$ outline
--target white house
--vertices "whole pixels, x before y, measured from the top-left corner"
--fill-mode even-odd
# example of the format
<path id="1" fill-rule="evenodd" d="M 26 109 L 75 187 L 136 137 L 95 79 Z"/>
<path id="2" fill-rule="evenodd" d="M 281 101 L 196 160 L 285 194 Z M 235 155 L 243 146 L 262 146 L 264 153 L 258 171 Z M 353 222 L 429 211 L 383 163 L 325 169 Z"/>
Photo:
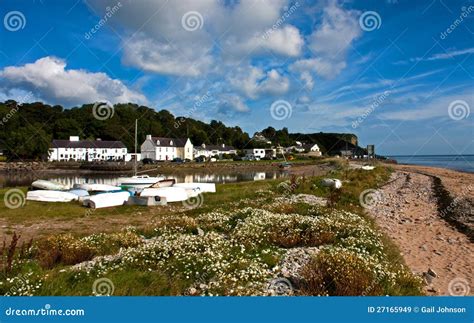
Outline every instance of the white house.
<path id="1" fill-rule="evenodd" d="M 78 161 L 122 161 L 126 160 L 127 154 L 127 147 L 120 141 L 104 141 L 99 139 L 95 140 L 80 140 L 78 136 L 70 136 L 69 140 L 53 140 L 49 152 L 49 161 L 67 161 L 71 160 Z"/>
<path id="2" fill-rule="evenodd" d="M 226 146 L 225 144 L 217 145 L 212 145 L 203 143 L 201 146 L 196 146 L 194 149 L 194 153 L 195 157 L 203 156 L 204 157 L 208 158 L 215 157 L 219 157 L 223 155 L 223 154 L 236 155 L 237 151 L 234 147 L 230 146 Z"/>
<path id="3" fill-rule="evenodd" d="M 303 145 L 304 151 L 309 154 L 317 156 L 321 156 L 321 152 L 319 147 L 317 144 L 311 143 L 312 144 L 307 144 Z"/>
<path id="4" fill-rule="evenodd" d="M 153 160 L 170 161 L 176 158 L 186 159 L 193 160 L 193 145 L 189 138 L 175 138 L 153 137 L 150 135 L 146 135 L 146 140 L 142 143 L 141 148 L 141 159 L 149 158 Z"/>
<path id="5" fill-rule="evenodd" d="M 260 159 L 265 157 L 266 155 L 266 149 L 264 148 L 254 148 L 252 149 L 244 149 L 245 155 L 246 158 L 251 159 L 258 158 Z"/>

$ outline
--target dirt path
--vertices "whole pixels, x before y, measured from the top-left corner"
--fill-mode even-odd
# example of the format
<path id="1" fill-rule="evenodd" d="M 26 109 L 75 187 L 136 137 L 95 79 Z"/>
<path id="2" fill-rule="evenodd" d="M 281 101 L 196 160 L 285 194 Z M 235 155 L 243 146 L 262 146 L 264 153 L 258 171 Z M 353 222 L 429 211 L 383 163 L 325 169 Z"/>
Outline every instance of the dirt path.
<path id="1" fill-rule="evenodd" d="M 472 258 L 474 251 L 474 246 L 464 234 L 459 232 L 442 219 L 438 214 L 437 203 L 432 188 L 432 177 L 416 173 L 399 171 L 394 172 L 392 181 L 379 190 L 379 200 L 369 211 L 379 225 L 393 240 L 399 247 L 408 266 L 416 273 L 425 273 L 424 276 L 428 283 L 426 289 L 427 295 L 439 295 L 462 294 L 467 291 L 473 292 L 472 283 L 474 279 L 474 272 Z M 431 275 L 425 274 L 431 271 Z"/>

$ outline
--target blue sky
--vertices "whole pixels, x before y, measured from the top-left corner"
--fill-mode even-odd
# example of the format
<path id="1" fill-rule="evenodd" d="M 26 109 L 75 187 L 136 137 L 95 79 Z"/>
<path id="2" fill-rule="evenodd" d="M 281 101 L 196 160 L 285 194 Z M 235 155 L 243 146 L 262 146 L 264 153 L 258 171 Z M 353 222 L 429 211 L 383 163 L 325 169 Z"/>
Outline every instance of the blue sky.
<path id="1" fill-rule="evenodd" d="M 379 154 L 474 154 L 474 5 L 474 1 L 409 0 L 349 1 L 336 0 L 306 1 L 267 0 L 241 1 L 190 0 L 174 1 L 151 0 L 41 1 L 4 1 L 0 5 L 0 94 L 0 100 L 15 99 L 22 102 L 39 101 L 71 107 L 102 100 L 139 103 L 158 109 L 166 109 L 178 116 L 187 116 L 205 121 L 220 120 L 229 125 L 238 125 L 251 134 L 270 125 L 276 128 L 288 127 L 291 132 L 352 132 L 358 135 L 362 145 L 375 144 Z"/>

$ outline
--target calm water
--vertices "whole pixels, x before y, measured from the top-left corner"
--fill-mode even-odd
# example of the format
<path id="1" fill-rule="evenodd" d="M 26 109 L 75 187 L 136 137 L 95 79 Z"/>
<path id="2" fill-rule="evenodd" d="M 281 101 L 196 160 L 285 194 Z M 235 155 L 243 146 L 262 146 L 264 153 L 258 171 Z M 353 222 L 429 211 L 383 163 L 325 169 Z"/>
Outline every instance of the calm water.
<path id="1" fill-rule="evenodd" d="M 126 174 L 116 175 L 117 174 L 78 173 L 60 173 L 56 174 L 52 173 L 44 173 L 24 172 L 20 173 L 0 174 L 0 187 L 29 186 L 35 179 L 41 179 L 52 180 L 70 186 L 75 184 L 90 183 L 106 184 L 111 185 L 116 185 L 119 177 L 130 176 Z M 215 174 L 203 173 L 175 174 L 162 174 L 167 177 L 175 179 L 178 183 L 191 182 L 227 183 L 259 180 L 274 179 L 287 176 L 287 173 L 277 170 L 268 172 L 232 172 Z M 148 174 L 152 176 L 156 174 Z"/>
<path id="2" fill-rule="evenodd" d="M 439 167 L 463 171 L 470 172 L 474 172 L 474 155 L 420 155 L 416 156 L 388 156 L 401 164 L 408 164 L 428 166 Z"/>

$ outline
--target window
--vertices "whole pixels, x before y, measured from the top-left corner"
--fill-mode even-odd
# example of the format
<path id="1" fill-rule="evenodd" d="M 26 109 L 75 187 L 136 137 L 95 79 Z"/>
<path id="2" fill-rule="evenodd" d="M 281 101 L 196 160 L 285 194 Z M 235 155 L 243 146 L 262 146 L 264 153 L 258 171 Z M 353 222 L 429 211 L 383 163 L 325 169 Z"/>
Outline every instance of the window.
<path id="1" fill-rule="evenodd" d="M 174 141 L 170 140 L 170 146 L 174 145 L 173 144 L 173 142 Z"/>

